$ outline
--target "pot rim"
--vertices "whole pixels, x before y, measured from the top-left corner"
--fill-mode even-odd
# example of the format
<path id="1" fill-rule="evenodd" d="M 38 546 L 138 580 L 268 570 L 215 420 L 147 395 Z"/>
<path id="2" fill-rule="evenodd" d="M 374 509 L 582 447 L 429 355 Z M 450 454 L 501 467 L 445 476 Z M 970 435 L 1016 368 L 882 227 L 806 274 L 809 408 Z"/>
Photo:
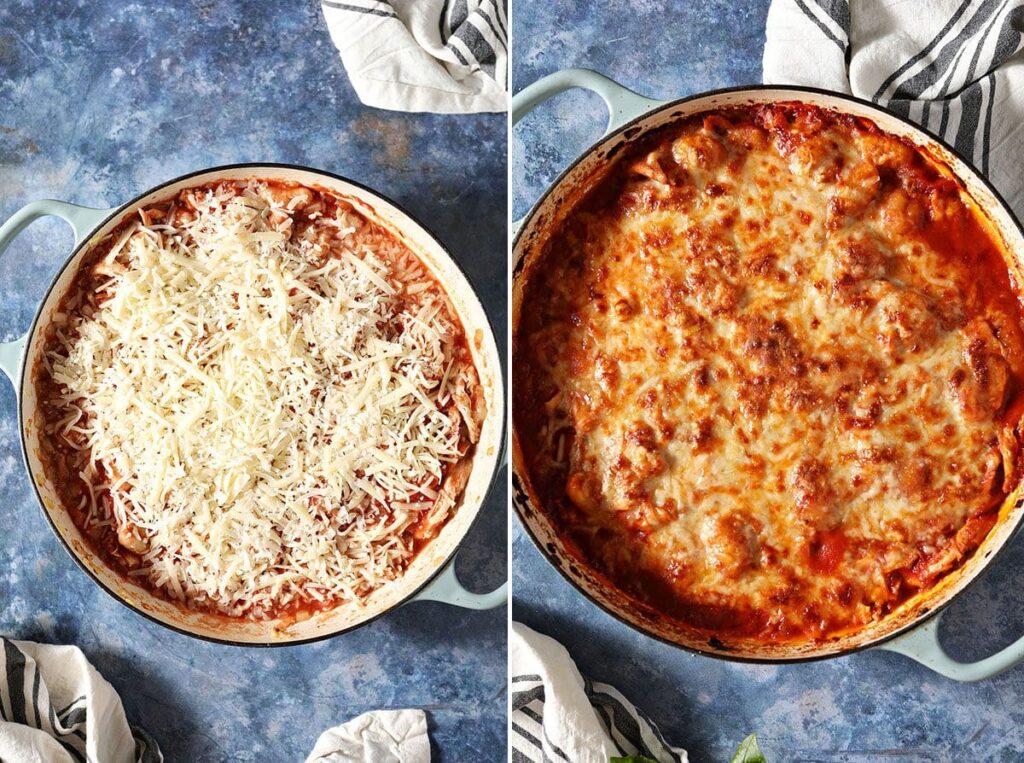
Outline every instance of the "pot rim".
<path id="1" fill-rule="evenodd" d="M 845 656 L 879 647 L 911 632 L 937 617 L 977 582 L 1013 541 L 1024 519 L 1024 512 L 1018 514 L 1008 535 L 957 592 L 944 601 L 919 613 L 898 628 L 869 642 L 857 644 L 832 652 L 796 657 L 763 658 L 705 650 L 676 642 L 628 619 L 593 596 L 560 565 L 553 558 L 524 517 L 522 504 L 515 497 L 517 483 L 526 501 L 535 502 L 542 515 L 546 514 L 519 473 L 515 458 L 517 437 L 514 417 L 509 429 L 513 443 L 510 467 L 513 486 L 512 504 L 520 524 L 545 561 L 590 602 L 619 622 L 648 637 L 688 653 L 732 663 L 770 665 L 809 663 Z M 523 217 L 513 237 L 511 283 L 512 287 L 525 268 L 525 257 L 516 262 L 515 255 L 525 232 L 540 209 L 573 170 L 605 144 L 634 128 L 642 121 L 673 108 L 713 96 L 778 90 L 798 95 L 824 96 L 866 107 L 902 123 L 929 142 L 937 144 L 965 166 L 993 197 L 1014 226 L 1019 237 L 1024 241 L 1024 225 L 991 181 L 969 159 L 939 136 L 887 107 L 853 95 L 812 86 L 758 83 L 713 89 L 662 102 L 630 119 L 594 141 L 552 180 Z M 1024 496 L 1013 499 L 1014 509 L 1024 501 Z M 609 587 L 627 596 L 624 591 L 609 583 Z M 1004 506 L 1010 502 L 1009 496 L 1004 502 Z M 996 226 L 1002 236 L 1005 232 Z M 514 361 L 514 344 L 511 349 Z"/>
<path id="2" fill-rule="evenodd" d="M 23 462 L 38 504 L 52 531 L 68 554 L 96 585 L 112 598 L 135 613 L 154 623 L 185 636 L 214 644 L 261 649 L 307 645 L 336 637 L 363 627 L 407 604 L 434 582 L 455 559 L 465 540 L 479 520 L 481 510 L 493 491 L 502 468 L 509 414 L 505 399 L 504 378 L 499 347 L 491 315 L 485 308 L 477 288 L 463 266 L 441 239 L 417 217 L 387 195 L 342 175 L 298 164 L 273 162 L 242 162 L 209 167 L 180 175 L 151 187 L 127 201 L 114 207 L 78 242 L 55 272 L 37 307 L 31 323 L 24 336 L 25 344 L 15 392 L 18 411 L 18 432 Z M 392 206 L 423 230 L 453 264 L 465 280 L 473 297 L 479 304 L 496 351 L 497 366 L 494 373 L 495 398 L 501 400 L 501 418 L 498 430 L 498 448 L 494 464 L 482 497 L 466 530 L 450 553 L 442 559 L 421 584 L 393 604 L 363 621 L 328 633 L 292 640 L 248 642 L 197 633 L 175 624 L 166 622 L 110 589 L 85 562 L 60 532 L 44 502 L 31 465 L 27 448 L 25 409 L 21 402 L 21 391 L 24 387 L 29 367 L 29 351 L 44 309 L 63 273 L 70 267 L 82 250 L 90 244 L 95 232 L 140 203 L 143 199 L 171 185 L 194 178 L 239 169 L 253 169 L 257 178 L 259 169 L 301 171 L 346 183 Z M 176 606 L 184 608 L 179 602 L 170 602 Z"/>

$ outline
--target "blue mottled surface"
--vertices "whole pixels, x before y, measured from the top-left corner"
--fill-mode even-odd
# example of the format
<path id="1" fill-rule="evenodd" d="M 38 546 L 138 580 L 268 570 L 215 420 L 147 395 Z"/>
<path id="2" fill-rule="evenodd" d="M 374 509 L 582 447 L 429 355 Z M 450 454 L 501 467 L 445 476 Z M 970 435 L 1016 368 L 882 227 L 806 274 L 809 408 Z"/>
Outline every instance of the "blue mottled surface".
<path id="1" fill-rule="evenodd" d="M 689 748 L 693 761 L 726 761 L 741 738 L 756 730 L 771 763 L 795 761 L 1024 761 L 1024 667 L 978 685 L 956 685 L 891 652 L 865 653 L 818 663 L 778 667 L 742 666 L 690 655 L 633 632 L 585 600 L 540 556 L 517 522 L 513 540 L 514 617 L 564 642 L 586 675 L 614 684 L 649 713 L 671 741 Z M 519 0 L 514 17 L 516 91 L 559 67 L 591 67 L 646 95 L 668 99 L 712 88 L 760 82 L 766 0 L 751 3 L 711 2 L 670 3 L 647 0 L 584 3 Z M 516 216 L 521 215 L 561 168 L 599 135 L 606 119 L 599 97 L 574 91 L 540 108 L 513 131 L 512 170 Z M 980 582 L 956 602 L 939 629 L 944 645 L 958 659 L 978 659 L 1024 634 L 1024 539 L 1019 539 Z"/>
<path id="2" fill-rule="evenodd" d="M 315 2 L 277 3 L 202 0 L 170 3 L 5 1 L 0 4 L 0 218 L 36 198 L 52 197 L 94 206 L 111 206 L 173 176 L 216 164 L 245 161 L 293 162 L 330 170 L 382 190 L 426 222 L 452 249 L 484 297 L 496 326 L 505 323 L 505 115 L 458 117 L 398 114 L 361 108 L 343 72 Z M 424 707 L 429 713 L 436 758 L 449 762 L 505 759 L 505 611 L 471 612 L 432 603 L 412 604 L 348 635 L 310 646 L 261 651 L 209 645 L 162 629 L 127 610 L 97 589 L 71 561 L 51 532 L 31 494 L 16 445 L 15 400 L 8 383 L 0 381 L 0 634 L 78 645 L 121 693 L 130 720 L 147 728 L 160 741 L 169 761 L 293 761 L 303 759 L 321 731 L 366 710 L 385 707 Z M 52 273 L 70 250 L 71 234 L 59 221 L 45 220 L 32 225 L 0 261 L 0 341 L 13 339 L 25 330 Z M 459 559 L 462 578 L 474 590 L 488 590 L 505 578 L 505 504 L 499 495 L 486 506 Z"/>

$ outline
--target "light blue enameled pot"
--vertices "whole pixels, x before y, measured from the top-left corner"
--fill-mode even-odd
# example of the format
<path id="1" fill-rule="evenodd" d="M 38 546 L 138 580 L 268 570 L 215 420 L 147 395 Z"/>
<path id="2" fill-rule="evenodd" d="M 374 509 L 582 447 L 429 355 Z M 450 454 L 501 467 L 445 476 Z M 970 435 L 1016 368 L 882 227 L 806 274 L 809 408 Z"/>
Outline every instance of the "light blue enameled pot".
<path id="1" fill-rule="evenodd" d="M 367 623 L 393 609 L 410 602 L 431 600 L 471 609 L 488 609 L 504 605 L 507 599 L 506 584 L 487 594 L 474 594 L 459 584 L 454 565 L 455 555 L 496 479 L 503 459 L 505 396 L 495 335 L 479 298 L 451 254 L 425 227 L 395 203 L 353 181 L 321 171 L 291 165 L 247 164 L 212 168 L 171 180 L 114 209 L 93 209 L 53 200 L 34 201 L 18 211 L 0 228 L 0 253 L 32 220 L 49 215 L 60 217 L 72 227 L 75 235 L 74 249 L 51 283 L 27 334 L 15 342 L 0 345 L 0 365 L 17 391 L 19 423 L 26 467 L 48 521 L 75 561 L 108 593 L 144 616 L 187 635 L 218 642 L 252 646 L 270 646 L 304 643 L 334 636 Z M 364 602 L 343 605 L 300 622 L 277 621 L 251 622 L 193 612 L 157 596 L 123 577 L 96 555 L 62 507 L 40 464 L 38 406 L 31 371 L 38 359 L 43 332 L 72 279 L 84 254 L 122 221 L 146 205 L 172 198 L 182 189 L 218 181 L 249 177 L 296 182 L 329 190 L 349 200 L 361 213 L 387 227 L 416 253 L 445 288 L 465 329 L 486 396 L 487 414 L 473 458 L 472 470 L 463 497 L 439 536 L 418 554 L 403 577 L 374 591 Z"/>
<path id="2" fill-rule="evenodd" d="M 669 101 L 659 101 L 642 96 L 591 70 L 567 69 L 552 74 L 525 88 L 513 98 L 513 124 L 547 99 L 574 87 L 597 93 L 609 108 L 607 132 L 556 179 L 517 227 L 513 248 L 512 312 L 513 348 L 523 289 L 550 233 L 588 187 L 597 181 L 620 149 L 652 130 L 694 114 L 725 106 L 797 101 L 870 119 L 885 131 L 907 138 L 952 169 L 974 201 L 986 212 L 1004 240 L 1015 282 L 1021 284 L 1024 259 L 1024 234 L 1018 221 L 990 183 L 952 148 L 914 124 L 874 104 L 842 94 L 802 87 L 758 86 L 720 90 Z M 1022 520 L 1021 488 L 1003 504 L 999 522 L 975 553 L 960 567 L 931 590 L 908 601 L 884 619 L 861 630 L 819 643 L 802 645 L 764 644 L 751 640 L 710 637 L 669 620 L 614 587 L 567 549 L 532 490 L 514 427 L 512 434 L 513 503 L 522 522 L 543 555 L 582 593 L 619 620 L 657 639 L 705 655 L 737 661 L 776 663 L 828 658 L 874 647 L 901 653 L 945 676 L 960 681 L 976 681 L 996 675 L 1024 660 L 1024 637 L 980 662 L 960 663 L 945 653 L 937 637 L 942 610 L 977 578 L 1010 541 Z"/>

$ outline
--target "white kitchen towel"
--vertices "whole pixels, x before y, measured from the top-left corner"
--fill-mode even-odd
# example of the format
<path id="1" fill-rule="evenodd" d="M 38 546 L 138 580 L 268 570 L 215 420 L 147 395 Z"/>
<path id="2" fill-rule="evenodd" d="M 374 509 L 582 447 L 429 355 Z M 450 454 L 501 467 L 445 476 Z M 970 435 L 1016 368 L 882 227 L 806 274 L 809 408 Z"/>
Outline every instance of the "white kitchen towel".
<path id="1" fill-rule="evenodd" d="M 370 106 L 398 111 L 448 113 L 501 112 L 507 110 L 508 64 L 508 27 L 504 0 L 320 0 L 327 25 L 359 100 Z"/>
<path id="2" fill-rule="evenodd" d="M 324 731 L 305 763 L 429 763 L 431 757 L 425 712 L 416 709 L 374 711 L 365 713 L 341 725 Z"/>
<path id="3" fill-rule="evenodd" d="M 163 756 L 154 741 L 143 731 L 129 726 L 120 700 L 114 688 L 95 670 L 78 647 L 46 645 L 0 638 L 0 716 L 0 761 L 10 763 L 161 763 Z"/>
<path id="4" fill-rule="evenodd" d="M 989 178 L 1020 217 L 1024 211 L 1024 42 L 1024 0 L 856 0 L 773 0 L 768 13 L 762 75 L 766 83 L 810 85 L 848 93 L 886 106 L 940 136 Z"/>
<path id="5" fill-rule="evenodd" d="M 510 645 L 512 761 L 568 761 L 575 763 L 607 763 L 612 756 L 642 755 L 662 763 L 686 763 L 687 755 L 684 750 L 669 746 L 651 721 L 613 687 L 583 677 L 565 648 L 558 642 L 515 621 L 511 627 Z"/>

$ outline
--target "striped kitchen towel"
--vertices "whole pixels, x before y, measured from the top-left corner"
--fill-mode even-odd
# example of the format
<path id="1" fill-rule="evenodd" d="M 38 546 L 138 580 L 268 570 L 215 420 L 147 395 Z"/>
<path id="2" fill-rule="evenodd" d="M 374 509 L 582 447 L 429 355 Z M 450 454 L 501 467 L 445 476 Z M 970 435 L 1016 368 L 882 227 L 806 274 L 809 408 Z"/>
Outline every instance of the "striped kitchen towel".
<path id="1" fill-rule="evenodd" d="M 608 763 L 613 756 L 642 755 L 662 763 L 686 763 L 686 751 L 668 745 L 652 722 L 613 687 L 583 677 L 565 648 L 555 640 L 534 631 L 521 623 L 513 623 L 510 636 L 511 708 L 511 758 L 514 763 L 561 761 L 569 763 Z"/>
<path id="2" fill-rule="evenodd" d="M 320 0 L 327 25 L 354 88 L 363 104 L 396 111 L 449 113 L 500 112 L 507 110 L 508 68 L 508 25 L 504 0 Z"/>
<path id="3" fill-rule="evenodd" d="M 766 83 L 811 85 L 844 92 L 877 102 L 916 122 L 942 138 L 987 175 L 1020 217 L 1024 212 L 1024 53 L 1024 0 L 936 0 L 907 2 L 900 0 L 773 0 L 768 13 L 762 75 Z"/>
<path id="4" fill-rule="evenodd" d="M 10 763 L 162 763 L 163 756 L 154 741 L 142 730 L 129 726 L 120 699 L 111 685 L 96 671 L 77 647 L 46 645 L 0 638 L 0 761 Z"/>

